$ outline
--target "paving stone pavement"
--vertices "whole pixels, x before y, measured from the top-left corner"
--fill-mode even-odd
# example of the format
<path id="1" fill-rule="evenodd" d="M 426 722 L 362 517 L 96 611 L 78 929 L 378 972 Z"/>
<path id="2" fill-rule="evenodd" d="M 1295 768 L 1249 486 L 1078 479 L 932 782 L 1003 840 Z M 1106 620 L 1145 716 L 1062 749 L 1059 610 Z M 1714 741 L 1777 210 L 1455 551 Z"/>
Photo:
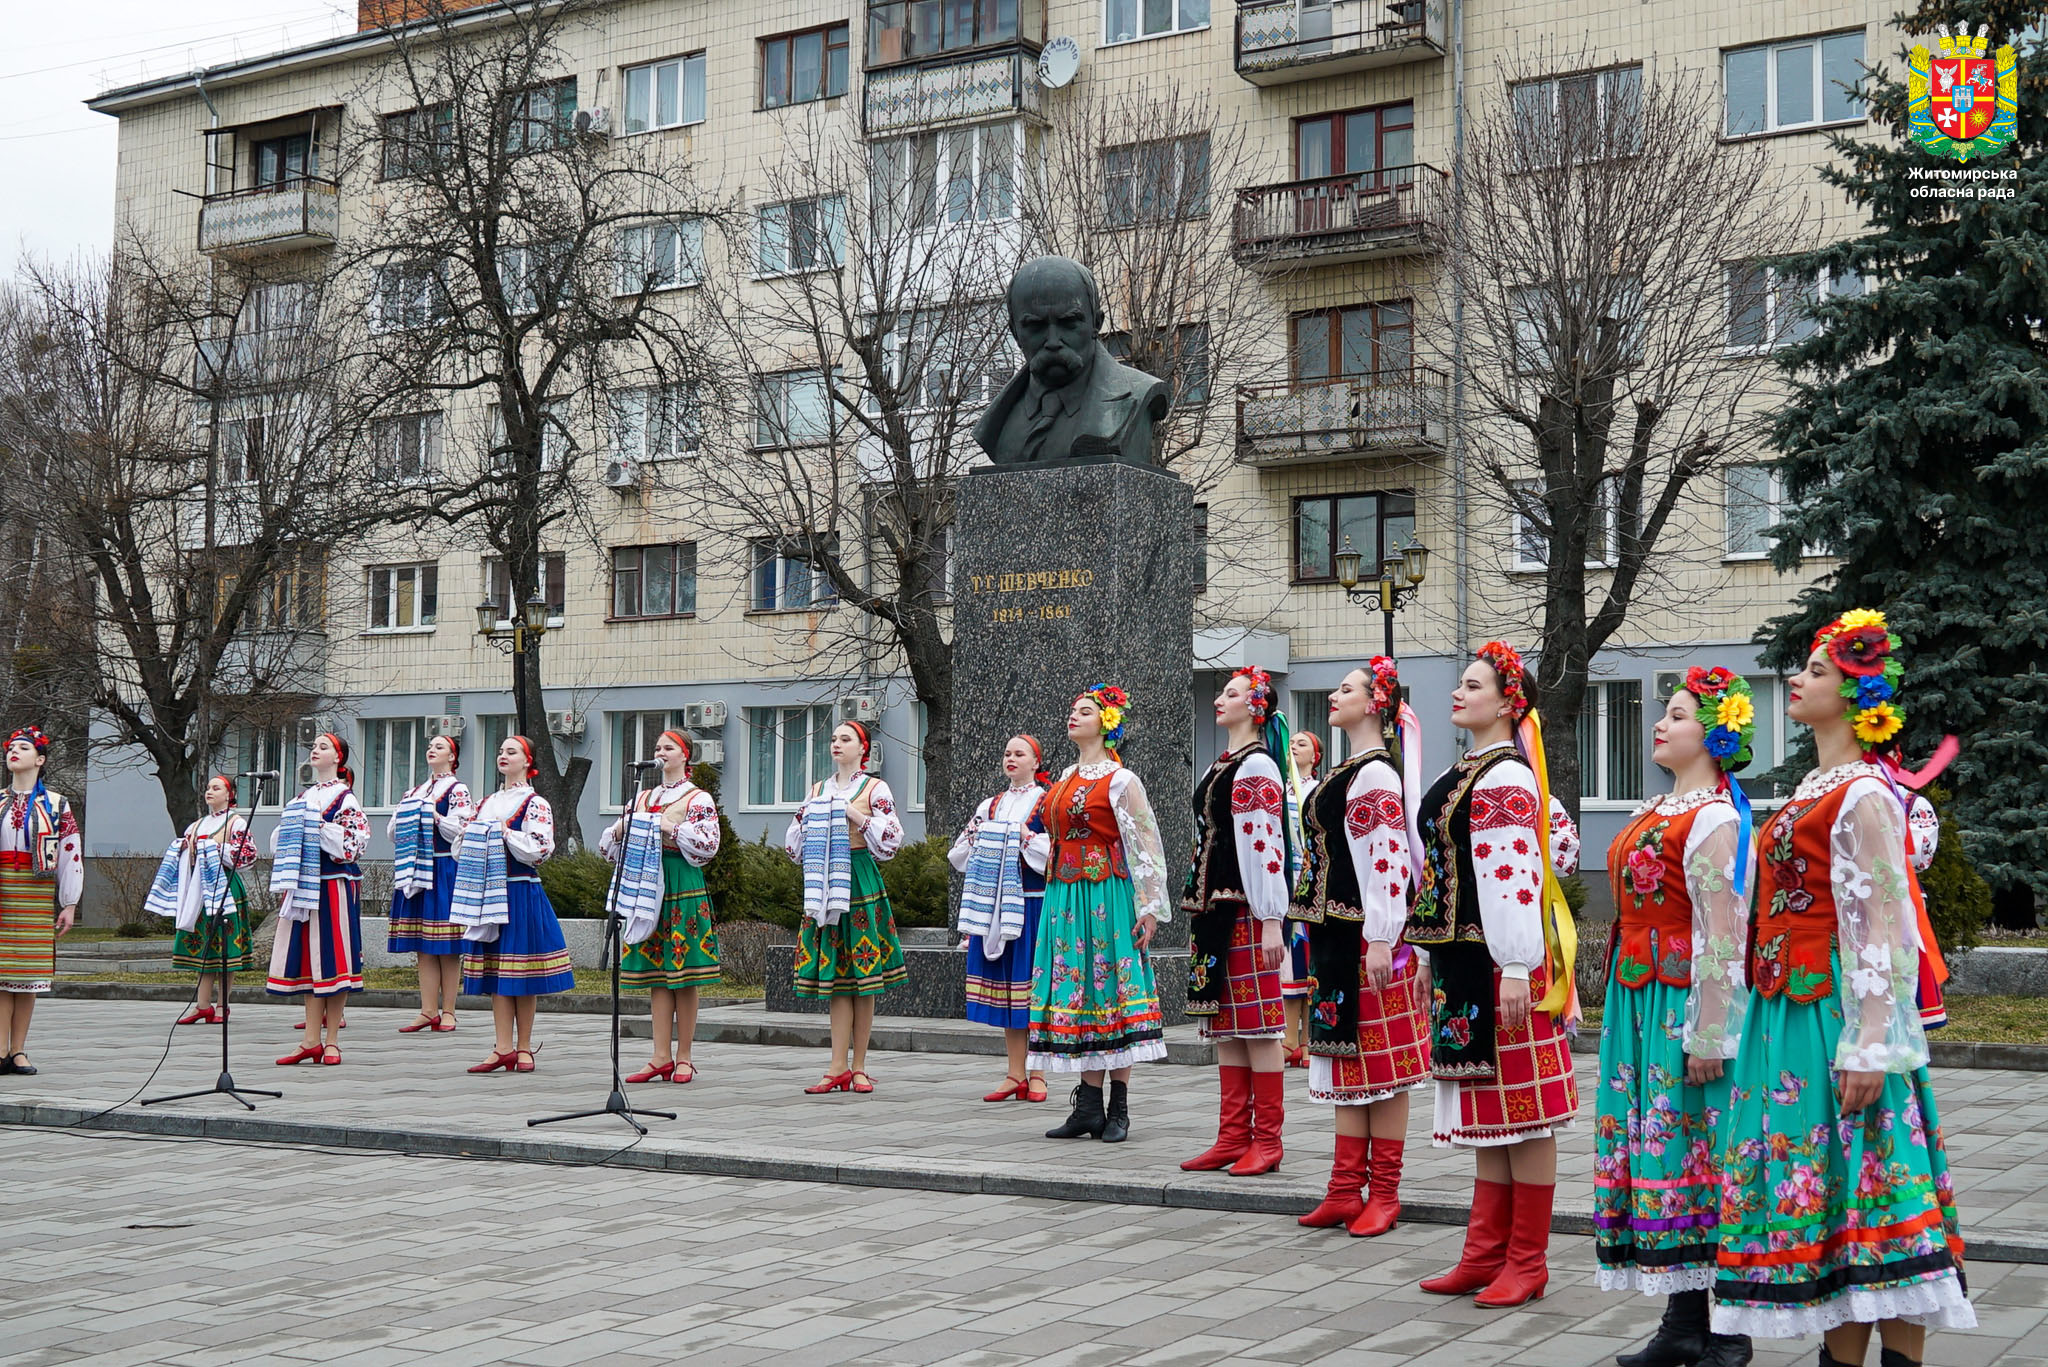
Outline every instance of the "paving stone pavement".
<path id="1" fill-rule="evenodd" d="M 1065 1084 L 1048 1105 L 979 1102 L 1002 1073 L 998 1059 L 938 1053 L 872 1053 L 869 1062 L 879 1090 L 870 1096 L 805 1097 L 822 1064 L 819 1050 L 700 1042 L 694 1051 L 701 1075 L 691 1086 L 653 1085 L 630 1089 L 636 1103 L 679 1111 L 678 1121 L 655 1121 L 637 1156 L 668 1150 L 838 1164 L 843 1180 L 859 1181 L 866 1164 L 909 1166 L 936 1190 L 1003 1190 L 996 1178 L 1027 1178 L 1039 1184 L 1063 1176 L 1094 1181 L 1096 1198 L 1124 1183 L 1137 1201 L 1178 1203 L 1170 1193 L 1255 1192 L 1269 1210 L 1305 1210 L 1322 1191 L 1333 1140 L 1328 1113 L 1291 1088 L 1284 1172 L 1256 1180 L 1180 1173 L 1176 1164 L 1213 1138 L 1215 1082 L 1209 1069 L 1168 1065 L 1141 1067 L 1133 1082 L 1134 1139 L 1122 1146 L 1046 1141 L 1041 1133 L 1065 1114 Z M 471 1076 L 463 1070 L 490 1050 L 489 1021 L 472 1013 L 453 1034 L 397 1035 L 405 1011 L 352 1009 L 342 1066 L 278 1068 L 270 1061 L 294 1045 L 296 1006 L 236 1006 L 234 1075 L 242 1085 L 282 1089 L 283 1100 L 262 1102 L 258 1120 L 315 1122 L 371 1130 L 388 1127 L 450 1138 L 548 1139 L 626 1145 L 632 1133 L 610 1116 L 529 1131 L 527 1118 L 601 1105 L 608 1085 L 604 1018 L 544 1015 L 536 1073 Z M 1944 1068 L 1935 1075 L 1966 1238 L 2048 1246 L 2048 1074 Z M 209 1085 L 218 1070 L 218 1032 L 197 1026 L 171 1031 L 177 1007 L 165 1003 L 52 1000 L 39 1006 L 31 1044 L 43 1074 L 33 1079 L 0 1076 L 0 1104 L 26 1099 L 107 1108 L 138 1091 L 171 1036 L 171 1055 L 142 1094 L 153 1096 Z M 1463 1202 L 1470 1190 L 1470 1157 L 1426 1144 L 1427 1096 L 1417 1094 L 1404 1196 L 1415 1204 Z M 1561 1139 L 1559 1207 L 1583 1212 L 1590 1207 L 1591 1126 L 1581 1122 Z M 223 1097 L 149 1108 L 153 1123 L 187 1115 L 226 1125 L 243 1113 Z M 1597 1062 L 1578 1057 L 1582 1096 L 1591 1097 Z M 627 1040 L 627 1067 L 645 1058 L 645 1041 Z"/>
<path id="2" fill-rule="evenodd" d="M 666 1177 L 613 1169 L 326 1151 L 209 1140 L 20 1128 L 0 1131 L 8 1197 L 0 1221 L 0 1295 L 6 1306 L 0 1365 L 125 1364 L 523 1365 L 930 1364 L 970 1367 L 1315 1363 L 1322 1367 L 1600 1367 L 1647 1336 L 1662 1302 L 1596 1291 L 1587 1241 L 1559 1241 L 1548 1296 L 1530 1308 L 1503 1313 L 1421 1294 L 1413 1282 L 1455 1258 L 1457 1230 L 1406 1224 L 1377 1241 L 1299 1229 L 1286 1219 L 1197 1211 L 723 1178 Z M 2048 1268 L 1985 1263 L 1970 1270 L 1982 1329 L 1933 1337 L 1928 1367 L 2041 1367 L 2048 1362 Z M 1758 1344 L 1764 1367 L 1813 1361 L 1811 1341 Z"/>

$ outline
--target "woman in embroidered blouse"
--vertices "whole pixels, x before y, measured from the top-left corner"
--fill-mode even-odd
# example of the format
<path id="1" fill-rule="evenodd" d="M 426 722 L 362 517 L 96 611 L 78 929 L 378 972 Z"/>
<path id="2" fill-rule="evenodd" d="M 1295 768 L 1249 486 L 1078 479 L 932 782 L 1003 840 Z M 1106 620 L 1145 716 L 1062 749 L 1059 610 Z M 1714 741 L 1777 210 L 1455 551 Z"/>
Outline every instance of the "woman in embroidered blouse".
<path id="1" fill-rule="evenodd" d="M 829 999 L 832 1057 L 820 1081 L 805 1090 L 810 1094 L 844 1091 L 871 1093 L 875 1086 L 864 1068 L 877 996 L 908 978 L 893 914 L 876 862 L 894 857 L 905 835 L 887 784 L 862 772 L 871 752 L 870 736 L 863 725 L 848 720 L 834 730 L 830 745 L 836 773 L 816 786 L 786 832 L 785 850 L 804 870 L 805 913 L 795 958 L 794 989 L 797 996 Z"/>
<path id="2" fill-rule="evenodd" d="M 1619 1357 L 1620 1367 L 1738 1367 L 1752 1356 L 1747 1337 L 1708 1334 L 1708 1291 L 1714 1280 L 1720 1191 L 1716 1136 L 1728 1103 L 1724 1061 L 1736 1055 L 1746 1002 L 1743 973 L 1753 857 L 1748 798 L 1729 775 L 1750 763 L 1755 705 L 1742 677 L 1719 667 L 1691 669 L 1653 729 L 1652 759 L 1672 774 L 1674 791 L 1641 805 L 1610 846 L 1607 865 L 1616 911 L 1601 1041 L 1595 1148 L 1595 1228 L 1601 1288 L 1667 1296 L 1663 1321 L 1645 1349 Z"/>
<path id="3" fill-rule="evenodd" d="M 1191 945 L 1186 1009 L 1216 1046 L 1220 1099 L 1217 1138 L 1206 1151 L 1181 1163 L 1182 1170 L 1257 1175 L 1276 1170 L 1283 1158 L 1285 1021 L 1280 970 L 1287 957 L 1285 917 L 1297 854 L 1289 834 L 1288 783 L 1279 762 L 1290 750 L 1269 674 L 1254 666 L 1233 673 L 1215 702 L 1215 717 L 1226 733 L 1225 749 L 1194 789 L 1197 842 L 1180 905 L 1190 922 Z"/>
<path id="4" fill-rule="evenodd" d="M 234 810 L 237 794 L 234 780 L 223 774 L 211 777 L 203 793 L 207 814 L 187 827 L 180 839 L 181 878 L 197 876 L 202 843 L 209 843 L 216 849 L 225 884 L 211 906 L 195 904 L 192 924 L 178 928 L 172 943 L 173 967 L 197 973 L 196 1003 L 175 1022 L 179 1025 L 224 1022 L 230 1014 L 224 995 L 217 1009 L 213 1001 L 223 973 L 253 971 L 254 965 L 246 906 L 246 890 L 238 871 L 255 863 L 259 855 L 241 815 Z"/>
<path id="5" fill-rule="evenodd" d="M 1424 860 L 1408 933 L 1410 942 L 1428 947 L 1434 984 L 1431 1045 L 1435 1092 L 1434 1144 L 1473 1148 L 1477 1167 L 1470 1222 L 1458 1266 L 1420 1285 L 1431 1294 L 1477 1294 L 1476 1303 L 1500 1309 L 1541 1296 L 1547 1284 L 1547 1251 L 1556 1173 L 1556 1133 L 1574 1119 L 1579 1099 L 1563 1024 L 1577 1014 L 1573 982 L 1574 930 L 1555 875 L 1575 866 L 1576 833 L 1553 865 L 1551 831 L 1570 829 L 1560 810 L 1549 810 L 1541 734 L 1520 655 L 1504 642 L 1488 642 L 1464 671 L 1452 695 L 1452 724 L 1472 736 L 1473 748 L 1424 794 L 1418 820 Z"/>
<path id="6" fill-rule="evenodd" d="M 54 974 L 56 940 L 71 930 L 84 883 L 80 829 L 66 798 L 45 788 L 42 777 L 51 741 L 38 727 L 26 726 L 11 733 L 4 750 L 9 783 L 0 801 L 0 1072 L 33 1075 L 39 1071 L 24 1052 L 37 996 L 50 990 Z"/>
<path id="7" fill-rule="evenodd" d="M 1415 808 L 1420 804 L 1420 722 L 1400 704 L 1398 672 L 1392 659 L 1379 655 L 1346 676 L 1330 697 L 1329 719 L 1350 741 L 1351 758 L 1334 769 L 1304 813 L 1307 876 L 1294 913 L 1309 935 L 1314 992 L 1310 1027 L 1309 1098 L 1335 1107 L 1336 1153 L 1326 1198 L 1297 1222 L 1312 1229 L 1346 1226 L 1353 1236 L 1372 1237 L 1392 1229 L 1398 1214 L 1411 1091 L 1429 1084 L 1429 1018 L 1421 955 L 1403 942 L 1416 849 Z M 1370 1202 L 1360 1199 L 1369 1179 Z"/>
<path id="8" fill-rule="evenodd" d="M 966 953 L 966 1018 L 1004 1030 L 1008 1070 L 1003 1085 L 983 1098 L 987 1103 L 1015 1099 L 1042 1103 L 1048 1097 L 1043 1070 L 1027 1066 L 1031 987 L 1050 847 L 1039 805 L 1045 793 L 1041 746 L 1035 737 L 1020 734 L 1007 741 L 1001 766 L 1008 786 L 979 807 L 949 851 L 949 863 L 965 876 L 959 924 Z M 1014 867 L 1002 867 L 1006 854 Z"/>
<path id="9" fill-rule="evenodd" d="M 1047 889 L 1032 988 L 1029 1065 L 1053 1072 L 1080 1072 L 1068 1120 L 1046 1133 L 1048 1138 L 1096 1137 L 1110 1143 L 1125 1142 L 1129 1133 L 1128 1084 L 1132 1065 L 1167 1055 L 1155 976 L 1146 952 L 1158 925 L 1171 919 L 1165 861 L 1155 817 L 1141 781 L 1118 758 L 1131 702 L 1122 687 L 1097 683 L 1075 699 L 1066 725 L 1079 757 L 1053 784 L 1041 806 L 1050 839 Z"/>
<path id="10" fill-rule="evenodd" d="M 456 894 L 450 917 L 466 930 L 462 960 L 463 992 L 492 997 L 494 1040 L 492 1057 L 468 1068 L 471 1073 L 534 1071 L 537 1048 L 531 1039 L 538 997 L 572 990 L 574 976 L 561 926 L 535 871 L 555 850 L 551 805 L 534 791 L 530 781 L 535 761 L 531 741 L 515 734 L 502 742 L 495 762 L 502 785 L 479 805 L 459 840 Z"/>
<path id="11" fill-rule="evenodd" d="M 402 839 L 414 841 L 415 853 L 409 873 L 394 869 L 394 880 L 405 879 L 405 886 L 395 886 L 389 920 L 387 946 L 390 953 L 414 952 L 422 1006 L 414 1021 L 398 1028 L 400 1033 L 449 1032 L 456 1028 L 455 1007 L 459 991 L 462 945 L 460 929 L 449 919 L 455 883 L 455 844 L 473 811 L 468 787 L 453 775 L 460 755 L 458 739 L 444 735 L 430 740 L 425 754 L 431 777 L 406 793 L 386 828 L 396 847 Z"/>
<path id="12" fill-rule="evenodd" d="M 274 861 L 271 887 L 280 894 L 279 921 L 265 990 L 273 994 L 306 996 L 301 1048 L 276 1060 L 282 1066 L 313 1060 L 331 1066 L 342 1061 L 338 1041 L 347 994 L 363 990 L 360 915 L 360 859 L 368 843 L 368 819 L 354 792 L 346 741 L 331 732 L 315 738 L 307 757 L 316 782 L 293 800 L 272 836 L 272 854 L 277 857 L 290 833 L 303 828 L 315 843 L 312 861 L 299 858 L 296 877 L 291 876 L 285 857 Z"/>
<path id="13" fill-rule="evenodd" d="M 1718 1332 L 1784 1337 L 1823 1332 L 1822 1366 L 1864 1363 L 1873 1322 L 1878 1325 L 1885 1367 L 1918 1367 L 1928 1327 L 1969 1328 L 1977 1322 L 1962 1283 L 1962 1244 L 1915 995 L 1921 946 L 1919 888 L 1907 855 L 1905 802 L 1883 766 L 1867 757 L 1901 728 L 1899 644 L 1878 612 L 1856 609 L 1821 628 L 1802 670 L 1789 681 L 1787 717 L 1811 727 L 1818 766 L 1762 829 L 1747 1022 L 1734 1063 L 1722 1161 L 1721 1227 L 1712 1324 Z"/>
<path id="14" fill-rule="evenodd" d="M 1289 960 L 1284 967 L 1281 988 L 1287 1023 L 1285 1065 L 1305 1069 L 1309 1066 L 1306 1047 L 1308 1002 L 1312 986 L 1309 969 L 1309 943 L 1305 924 L 1291 923 L 1288 939 Z M 1293 735 L 1290 748 L 1294 764 L 1296 806 L 1301 813 L 1306 814 L 1322 768 L 1323 744 L 1315 733 L 1303 731 Z"/>
<path id="15" fill-rule="evenodd" d="M 654 816 L 659 841 L 660 907 L 645 938 L 624 947 L 620 980 L 625 987 L 650 989 L 652 1018 L 652 1058 L 646 1067 L 625 1076 L 626 1083 L 645 1083 L 662 1080 L 684 1085 L 694 1080 L 695 1068 L 691 1058 L 701 987 L 720 981 L 719 944 L 703 869 L 717 854 L 722 840 L 716 800 L 691 780 L 691 746 L 683 732 L 667 729 L 655 742 L 654 757 L 660 765 L 661 781 L 654 789 L 636 794 L 630 810 L 610 826 L 599 839 L 600 854 L 625 865 L 634 812 Z M 628 922 L 627 939 L 637 932 Z"/>

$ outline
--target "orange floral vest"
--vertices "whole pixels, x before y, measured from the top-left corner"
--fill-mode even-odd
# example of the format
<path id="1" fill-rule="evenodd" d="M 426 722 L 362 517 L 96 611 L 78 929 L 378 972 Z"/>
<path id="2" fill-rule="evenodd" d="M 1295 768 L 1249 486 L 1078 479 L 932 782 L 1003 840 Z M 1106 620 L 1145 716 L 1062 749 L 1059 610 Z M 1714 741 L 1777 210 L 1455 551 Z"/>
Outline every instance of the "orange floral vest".
<path id="1" fill-rule="evenodd" d="M 1053 846 L 1047 877 L 1056 882 L 1102 882 L 1111 877 L 1129 878 L 1119 827 L 1110 797 L 1111 774 L 1094 779 L 1084 779 L 1077 773 L 1057 782 L 1041 801 L 1042 820 Z"/>
<path id="2" fill-rule="evenodd" d="M 1786 995 L 1796 1002 L 1813 1003 L 1833 993 L 1837 911 L 1831 877 L 1831 834 L 1854 775 L 1818 797 L 1788 804 L 1765 825 L 1759 882 L 1763 897 L 1754 923 L 1750 969 L 1752 985 L 1766 999 Z"/>
<path id="3" fill-rule="evenodd" d="M 1609 848 L 1608 867 L 1617 916 L 1611 953 L 1615 979 L 1625 989 L 1643 989 L 1652 979 L 1680 989 L 1691 986 L 1692 955 L 1692 907 L 1683 869 L 1684 850 L 1694 822 L 1706 804 L 1675 815 L 1660 814 L 1654 807 L 1627 825 Z"/>

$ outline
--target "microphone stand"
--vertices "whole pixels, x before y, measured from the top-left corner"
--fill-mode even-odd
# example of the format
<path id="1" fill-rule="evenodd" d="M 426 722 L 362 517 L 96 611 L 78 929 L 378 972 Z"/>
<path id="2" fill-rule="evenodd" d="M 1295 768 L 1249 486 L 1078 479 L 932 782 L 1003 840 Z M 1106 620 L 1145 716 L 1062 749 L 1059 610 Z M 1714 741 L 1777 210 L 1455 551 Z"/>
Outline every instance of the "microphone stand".
<path id="1" fill-rule="evenodd" d="M 228 1096 L 252 1112 L 257 1108 L 248 1096 L 281 1097 L 280 1091 L 238 1087 L 230 1071 L 229 1058 L 230 1036 L 230 980 L 225 907 L 231 895 L 228 879 L 230 872 L 223 849 L 221 888 L 217 904 L 212 908 L 219 960 L 221 1018 L 221 1071 L 212 1087 L 177 1094 L 145 1099 L 140 1104 L 144 1106 L 220 1094 Z M 258 777 L 252 785 L 252 797 L 244 820 L 246 838 L 253 838 L 253 816 L 264 780 Z M 198 871 L 197 849 L 195 845 L 195 877 Z"/>
<path id="2" fill-rule="evenodd" d="M 644 1137 L 649 1131 L 635 1116 L 675 1120 L 677 1113 L 632 1107 L 624 1091 L 620 1057 L 621 970 L 623 954 L 622 927 L 616 911 L 616 901 L 624 865 L 623 856 L 612 877 L 607 893 L 605 953 L 610 962 L 611 1030 L 610 1052 L 611 1088 L 604 1105 L 598 1108 L 531 1119 L 526 1123 L 531 1127 L 607 1115 L 617 1115 Z M 644 787 L 647 761 L 636 764 L 635 802 Z"/>

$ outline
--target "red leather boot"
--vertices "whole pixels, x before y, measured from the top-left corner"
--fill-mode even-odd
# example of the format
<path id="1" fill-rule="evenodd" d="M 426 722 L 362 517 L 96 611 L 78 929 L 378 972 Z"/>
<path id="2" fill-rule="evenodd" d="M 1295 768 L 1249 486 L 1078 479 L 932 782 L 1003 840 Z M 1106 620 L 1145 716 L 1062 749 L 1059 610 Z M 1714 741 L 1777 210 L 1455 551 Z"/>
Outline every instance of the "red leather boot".
<path id="1" fill-rule="evenodd" d="M 1252 1099 L 1250 1148 L 1229 1170 L 1232 1176 L 1261 1175 L 1276 1170 L 1283 1158 L 1282 1135 L 1284 1120 L 1285 1071 L 1255 1072 L 1251 1074 Z"/>
<path id="2" fill-rule="evenodd" d="M 1243 1156 L 1250 1148 L 1252 1119 L 1251 1071 L 1248 1067 L 1223 1065 L 1218 1068 L 1221 1095 L 1217 1139 L 1206 1152 L 1179 1164 L 1186 1171 L 1213 1171 L 1225 1168 Z"/>
<path id="3" fill-rule="evenodd" d="M 1334 1228 L 1355 1218 L 1366 1208 L 1360 1195 L 1366 1179 L 1371 1143 L 1367 1137 L 1337 1134 L 1335 1156 L 1325 1198 L 1318 1206 L 1298 1219 L 1298 1225 L 1310 1228 Z"/>
<path id="4" fill-rule="evenodd" d="M 1369 1162 L 1370 1184 L 1369 1198 L 1360 1214 L 1348 1222 L 1349 1234 L 1358 1237 L 1373 1237 L 1384 1233 L 1393 1227 L 1400 1213 L 1399 1186 L 1403 1167 L 1405 1141 L 1376 1138 L 1371 1141 Z"/>
<path id="5" fill-rule="evenodd" d="M 1511 1308 L 1542 1297 L 1547 1285 L 1547 1251 L 1555 1186 L 1538 1186 L 1516 1183 L 1513 1189 L 1511 1228 L 1504 1268 L 1475 1300 L 1476 1304 L 1492 1308 Z"/>
<path id="6" fill-rule="evenodd" d="M 1503 1268 L 1509 1235 L 1514 1189 L 1512 1185 L 1475 1179 L 1471 1215 L 1460 1260 L 1453 1269 L 1418 1284 L 1427 1293 L 1442 1295 L 1463 1295 L 1485 1288 Z"/>

